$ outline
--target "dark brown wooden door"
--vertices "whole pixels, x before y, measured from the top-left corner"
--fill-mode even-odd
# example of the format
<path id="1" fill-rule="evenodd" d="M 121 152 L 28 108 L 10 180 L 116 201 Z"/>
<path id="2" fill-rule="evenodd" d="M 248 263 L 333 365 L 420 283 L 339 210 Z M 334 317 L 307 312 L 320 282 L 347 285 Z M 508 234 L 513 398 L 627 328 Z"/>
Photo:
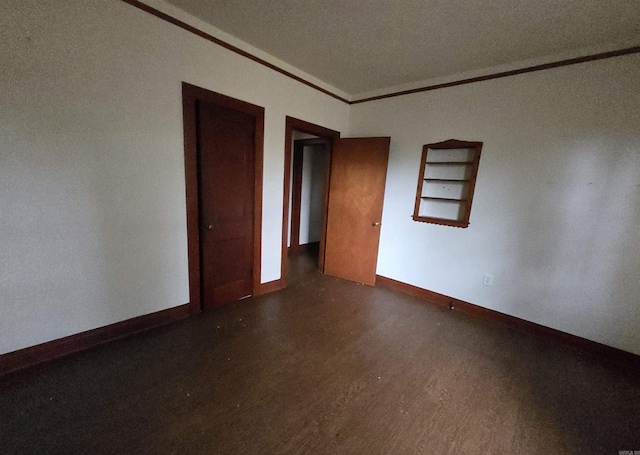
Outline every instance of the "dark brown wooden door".
<path id="1" fill-rule="evenodd" d="M 370 285 L 375 283 L 379 239 L 390 142 L 390 137 L 380 138 L 356 138 L 334 139 L 331 163 L 324 269 L 326 274 Z"/>
<path id="2" fill-rule="evenodd" d="M 252 294 L 253 278 L 253 269 L 255 145 L 255 118 L 249 114 L 204 101 L 197 100 L 197 127 L 200 203 L 200 241 L 201 275 L 203 307 L 210 308 L 234 301 Z"/>

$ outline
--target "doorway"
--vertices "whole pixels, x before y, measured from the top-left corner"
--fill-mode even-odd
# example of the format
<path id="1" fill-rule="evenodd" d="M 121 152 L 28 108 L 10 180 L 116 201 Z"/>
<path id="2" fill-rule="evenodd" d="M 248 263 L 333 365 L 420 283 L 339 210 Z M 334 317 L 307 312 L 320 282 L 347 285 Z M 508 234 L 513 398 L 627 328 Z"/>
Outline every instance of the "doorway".
<path id="1" fill-rule="evenodd" d="M 324 185 L 328 170 L 329 144 L 326 139 L 294 131 L 293 140 L 293 156 L 291 174 L 290 211 L 288 251 L 289 255 L 311 250 L 318 250 L 322 225 L 322 203 L 325 189 Z"/>
<path id="2" fill-rule="evenodd" d="M 283 207 L 281 281 L 281 287 L 287 286 L 289 231 L 289 214 L 293 199 L 290 191 L 293 178 L 292 164 L 295 132 L 308 134 L 327 142 L 326 175 L 323 187 L 322 216 L 317 262 L 317 267 L 321 272 L 352 281 L 375 286 L 377 260 L 390 141 L 390 137 L 340 138 L 340 133 L 291 117 L 286 117 L 285 160 Z"/>
<path id="3" fill-rule="evenodd" d="M 281 273 L 282 287 L 286 286 L 288 278 L 289 253 L 311 254 L 316 267 L 322 271 L 324 270 L 324 243 L 326 231 L 329 173 L 333 140 L 341 137 L 339 132 L 291 117 L 286 117 L 285 144 L 285 159 L 283 227 Z"/>
<path id="4" fill-rule="evenodd" d="M 258 293 L 260 286 L 262 182 L 264 108 L 183 83 L 183 102 L 185 153 L 185 162 L 190 300 L 190 308 L 192 313 L 222 305 Z"/>
<path id="5" fill-rule="evenodd" d="M 329 148 L 329 143 L 327 139 L 304 133 L 293 131 L 293 156 L 291 168 L 290 202 L 289 207 L 289 234 L 288 238 L 289 282 L 298 281 L 301 275 L 301 270 L 305 268 L 311 271 L 318 268 L 319 256 L 320 233 L 323 226 L 323 203 L 328 170 Z"/>

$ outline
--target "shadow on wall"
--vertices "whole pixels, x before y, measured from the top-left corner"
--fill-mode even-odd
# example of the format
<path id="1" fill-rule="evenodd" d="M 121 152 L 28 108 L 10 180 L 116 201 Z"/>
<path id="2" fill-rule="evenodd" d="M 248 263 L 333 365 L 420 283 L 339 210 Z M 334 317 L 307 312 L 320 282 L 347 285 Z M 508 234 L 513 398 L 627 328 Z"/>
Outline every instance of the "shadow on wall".
<path id="1" fill-rule="evenodd" d="M 572 144 L 557 144 L 554 162 L 543 166 L 544 172 L 527 178 L 526 173 L 540 165 L 534 161 L 550 156 L 518 156 L 519 171 L 513 174 L 512 185 L 530 187 L 526 201 L 511 202 L 520 209 L 514 218 L 513 231 L 527 235 L 517 235 L 511 249 L 509 269 L 517 272 L 516 280 L 521 280 L 508 300 L 525 313 L 524 317 L 558 329 L 610 345 L 634 350 L 640 354 L 640 335 L 637 330 L 640 323 L 634 310 L 640 290 L 640 239 L 638 227 L 640 220 L 640 157 L 630 144 L 614 142 L 615 150 L 611 150 L 612 142 L 604 138 L 592 138 Z"/>
<path id="2" fill-rule="evenodd" d="M 8 243 L 0 253 L 5 269 L 0 272 L 0 301 L 5 302 L 0 320 L 0 353 L 5 353 L 180 304 L 185 303 L 186 275 L 186 246 L 184 218 L 175 215 L 184 212 L 184 192 L 180 190 L 183 177 L 178 167 L 182 158 L 165 145 L 171 141 L 171 135 L 138 129 L 135 145 L 124 137 L 115 139 L 106 125 L 126 127 L 126 119 L 121 119 L 117 107 L 103 103 L 100 110 L 89 115 L 71 110 L 63 111 L 57 107 L 54 100 L 41 99 L 42 117 L 30 116 L 31 123 L 16 125 L 11 134 L 4 137 L 11 145 L 2 152 L 0 174 L 6 189 L 0 197 L 1 216 L 0 229 Z"/>

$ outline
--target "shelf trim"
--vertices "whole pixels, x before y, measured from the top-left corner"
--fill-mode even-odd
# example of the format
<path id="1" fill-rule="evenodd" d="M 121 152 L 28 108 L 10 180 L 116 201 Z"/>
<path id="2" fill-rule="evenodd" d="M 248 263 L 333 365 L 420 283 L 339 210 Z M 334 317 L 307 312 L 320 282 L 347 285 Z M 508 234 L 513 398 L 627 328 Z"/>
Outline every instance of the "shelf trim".
<path id="1" fill-rule="evenodd" d="M 436 200 L 450 202 L 467 202 L 467 199 L 461 199 L 447 198 L 433 197 L 425 196 L 421 196 L 421 199 L 432 200 Z"/>
<path id="2" fill-rule="evenodd" d="M 435 161 L 437 162 L 431 162 L 427 161 L 426 164 L 429 165 L 471 165 L 475 162 L 471 161 L 455 161 L 441 162 Z"/>
<path id="3" fill-rule="evenodd" d="M 469 226 L 469 222 L 458 220 L 443 218 L 432 217 L 424 216 L 417 216 L 413 215 L 413 220 L 417 222 L 422 222 L 432 224 L 461 228 L 466 228 Z"/>
<path id="4" fill-rule="evenodd" d="M 428 178 L 424 178 L 425 181 L 436 182 L 446 182 L 463 183 L 470 182 L 470 180 L 468 179 L 448 179 Z"/>

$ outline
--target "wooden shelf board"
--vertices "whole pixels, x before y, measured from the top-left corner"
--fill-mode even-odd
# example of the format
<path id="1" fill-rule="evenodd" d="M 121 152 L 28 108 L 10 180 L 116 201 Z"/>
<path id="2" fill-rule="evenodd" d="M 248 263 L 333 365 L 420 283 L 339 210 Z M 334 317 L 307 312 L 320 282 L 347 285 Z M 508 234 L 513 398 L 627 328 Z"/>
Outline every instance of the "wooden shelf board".
<path id="1" fill-rule="evenodd" d="M 424 216 L 413 216 L 413 221 L 423 222 L 433 224 L 463 228 L 468 227 L 469 223 L 461 220 L 448 219 L 444 218 L 440 218 Z"/>
<path id="2" fill-rule="evenodd" d="M 421 199 L 429 200 L 433 200 L 451 202 L 467 202 L 467 199 L 459 199 L 447 198 L 435 197 L 421 196 Z"/>
<path id="3" fill-rule="evenodd" d="M 431 162 L 427 161 L 426 164 L 429 165 L 470 165 L 474 163 L 473 161 L 459 161 L 439 162 Z"/>

